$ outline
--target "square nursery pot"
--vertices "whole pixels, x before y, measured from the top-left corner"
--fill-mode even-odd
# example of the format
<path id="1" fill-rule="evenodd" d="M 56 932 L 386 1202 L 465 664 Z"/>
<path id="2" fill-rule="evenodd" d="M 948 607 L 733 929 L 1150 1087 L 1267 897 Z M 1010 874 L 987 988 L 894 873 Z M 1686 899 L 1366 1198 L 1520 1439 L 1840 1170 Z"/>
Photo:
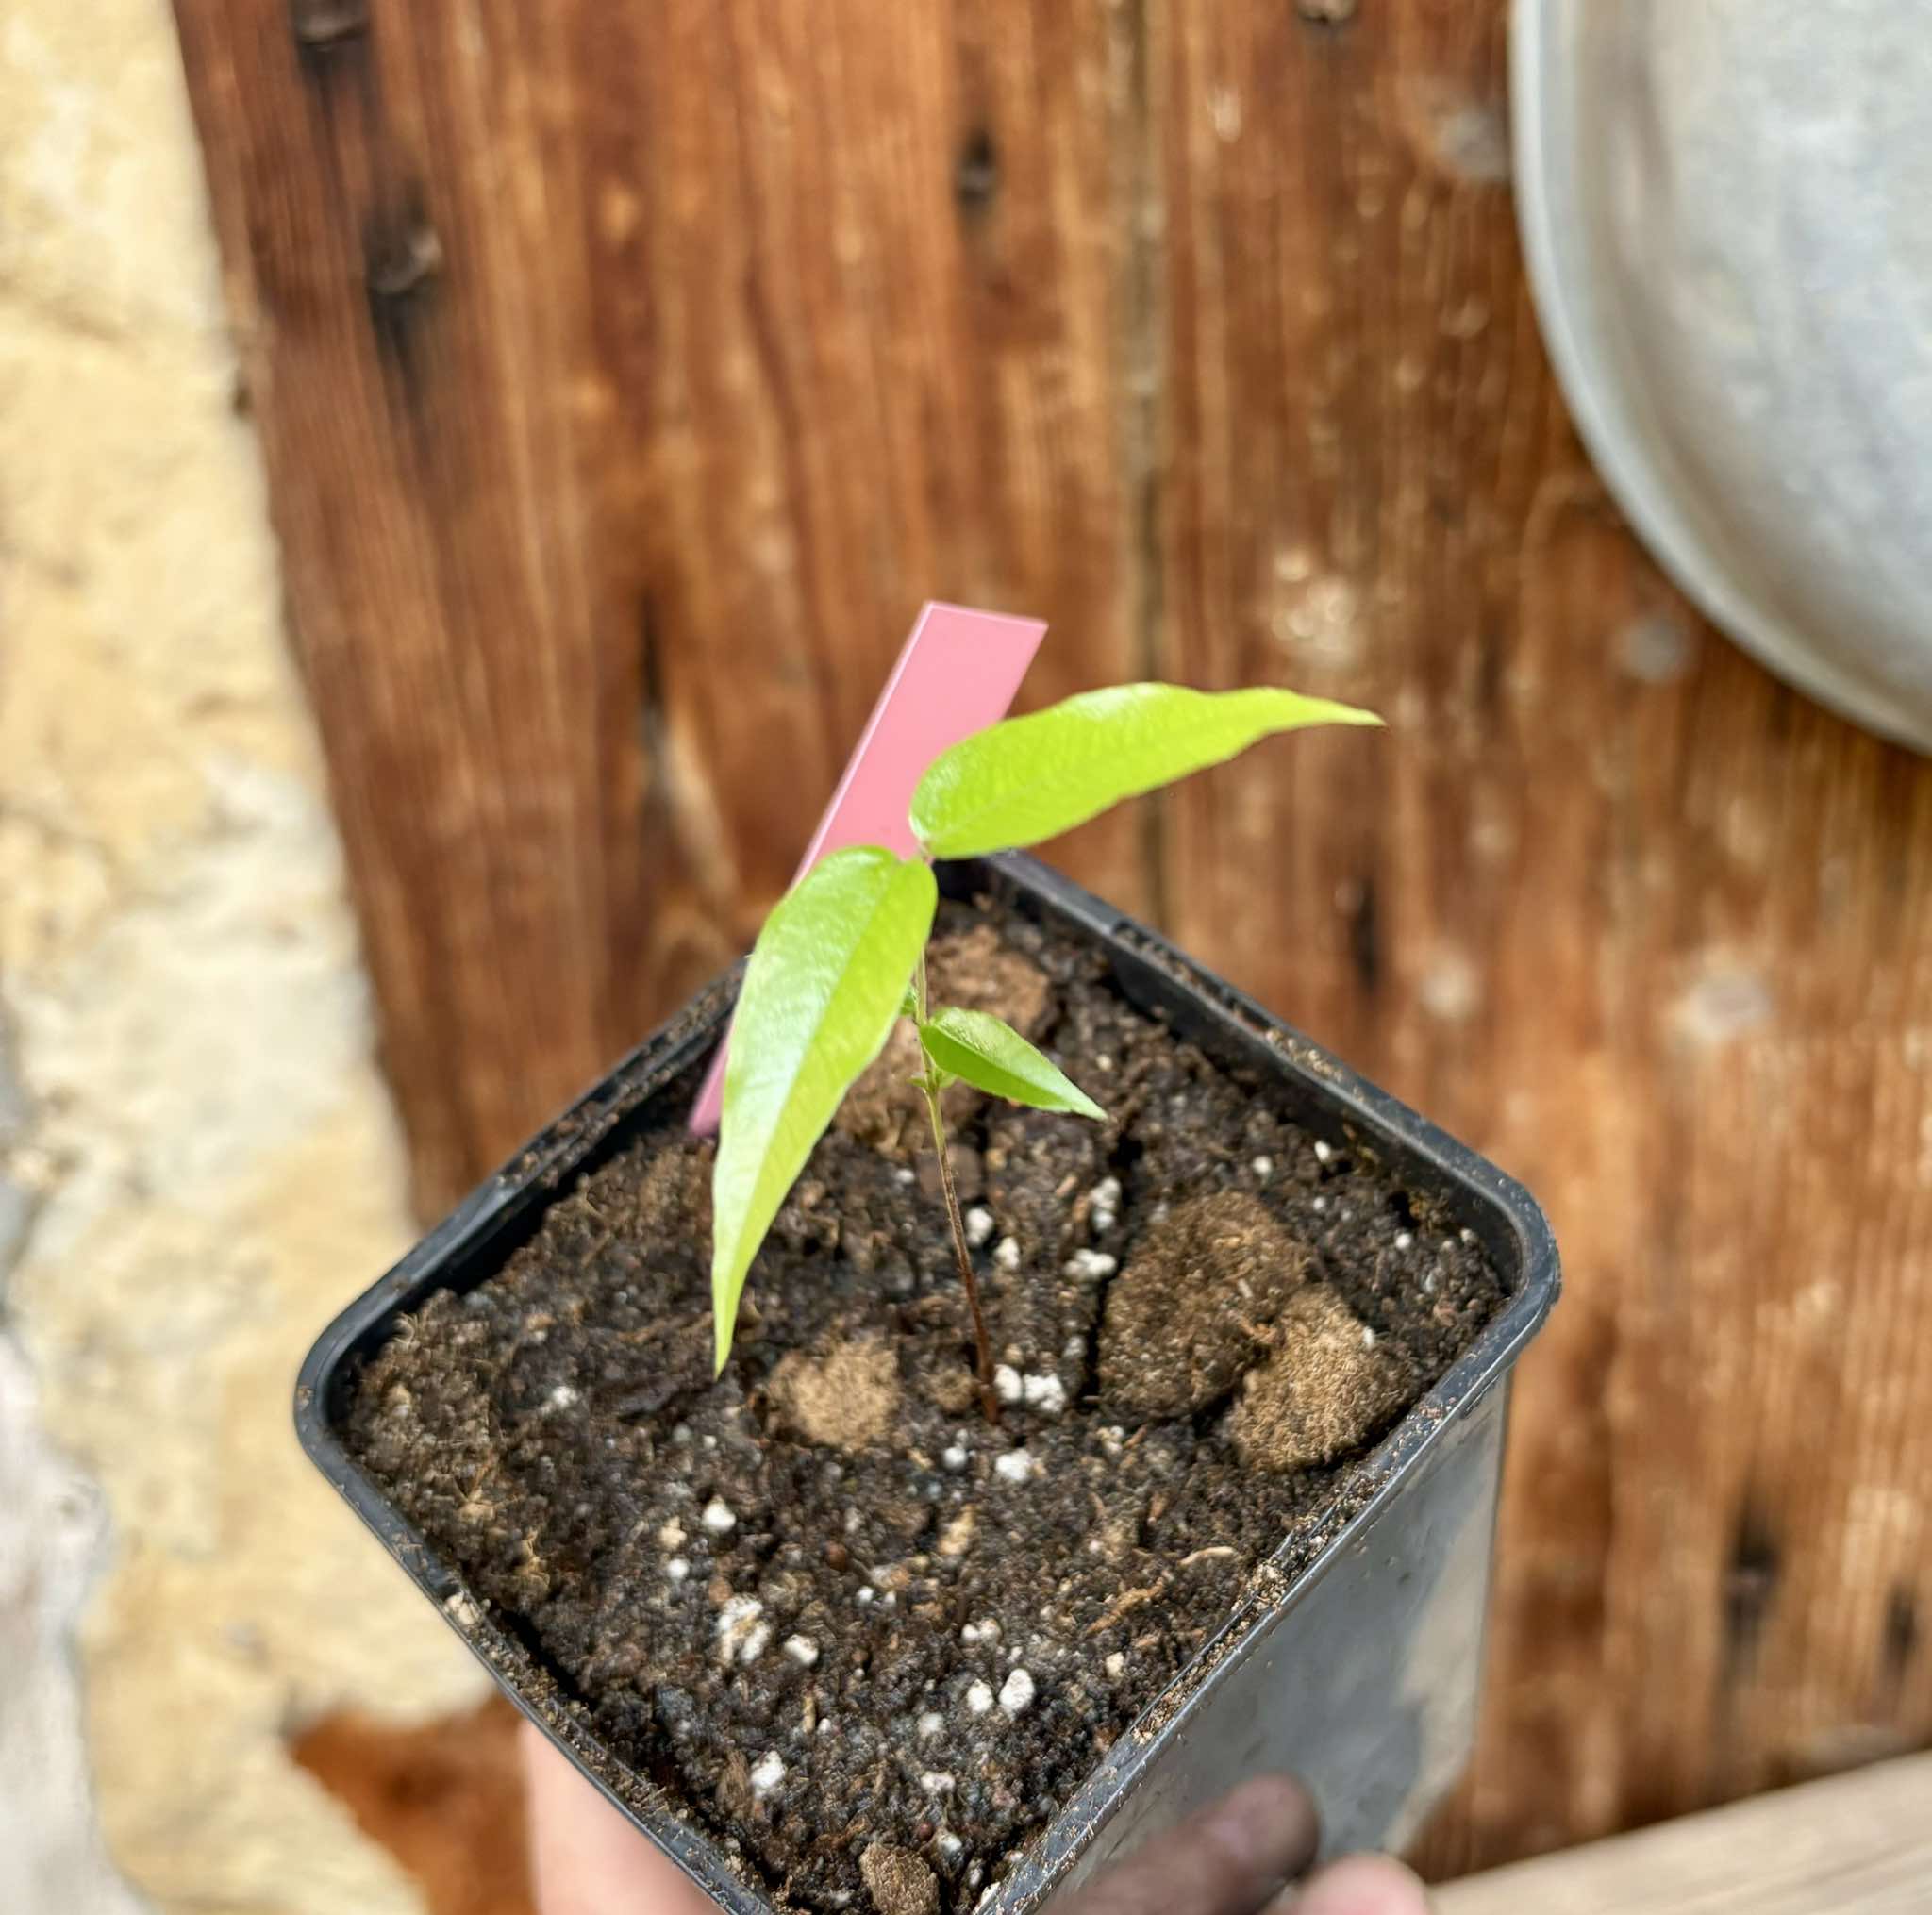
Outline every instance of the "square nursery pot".
<path id="1" fill-rule="evenodd" d="M 1456 1778 L 1472 1746 L 1511 1369 L 1553 1306 L 1559 1285 L 1557 1251 L 1543 1213 L 1522 1187 L 1130 920 L 1029 858 L 1010 856 L 941 867 L 941 891 L 958 899 L 985 894 L 1102 953 L 1117 990 L 1222 1063 L 1260 1074 L 1288 1115 L 1320 1140 L 1363 1141 L 1410 1191 L 1426 1194 L 1485 1247 L 1507 1291 L 1503 1304 L 1455 1364 L 1357 1466 L 1344 1508 L 1280 1550 L 1222 1628 L 1109 1751 L 984 1902 L 991 1915 L 1023 1915 L 1060 1898 L 1108 1863 L 1250 1774 L 1274 1769 L 1301 1775 L 1321 1805 L 1326 1851 L 1404 1847 Z M 710 1836 L 668 1812 L 649 1786 L 557 1701 L 527 1642 L 491 1614 L 347 1452 L 342 1436 L 356 1370 L 437 1290 L 469 1291 L 497 1273 L 561 1190 L 645 1129 L 664 1123 L 724 1024 L 741 972 L 710 987 L 473 1194 L 325 1332 L 302 1367 L 295 1416 L 304 1448 L 515 1702 L 613 1803 L 732 1915 L 766 1915 L 778 1905 L 744 1880 Z"/>

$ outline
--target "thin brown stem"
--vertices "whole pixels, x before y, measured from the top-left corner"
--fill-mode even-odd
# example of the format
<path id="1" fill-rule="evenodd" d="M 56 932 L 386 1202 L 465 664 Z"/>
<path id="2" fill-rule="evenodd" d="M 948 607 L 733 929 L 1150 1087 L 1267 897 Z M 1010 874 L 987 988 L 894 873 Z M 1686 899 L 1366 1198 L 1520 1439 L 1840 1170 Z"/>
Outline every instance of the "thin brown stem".
<path id="1" fill-rule="evenodd" d="M 941 1090 L 935 1074 L 929 1070 L 920 1082 L 928 1108 L 939 1162 L 941 1186 L 958 1271 L 967 1299 L 975 1342 L 975 1371 L 983 1411 L 989 1424 L 997 1427 L 1001 1422 L 998 1399 L 994 1387 L 991 1350 L 976 1280 L 965 1234 L 941 1109 Z"/>

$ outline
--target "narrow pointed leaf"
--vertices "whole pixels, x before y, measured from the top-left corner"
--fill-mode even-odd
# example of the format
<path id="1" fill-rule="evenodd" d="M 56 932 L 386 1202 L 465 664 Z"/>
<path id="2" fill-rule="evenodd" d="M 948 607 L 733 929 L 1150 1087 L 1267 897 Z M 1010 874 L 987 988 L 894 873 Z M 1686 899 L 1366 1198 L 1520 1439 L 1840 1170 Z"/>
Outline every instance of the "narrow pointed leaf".
<path id="1" fill-rule="evenodd" d="M 712 1274 L 716 1363 L 721 1371 L 729 1354 L 738 1307 L 749 1268 L 782 1202 L 853 1081 L 879 1054 L 897 1016 L 936 910 L 936 886 L 929 867 L 875 846 L 836 852 L 818 864 L 771 913 L 753 950 L 732 1027 L 712 1187 L 714 1207 Z"/>
<path id="2" fill-rule="evenodd" d="M 995 1096 L 1032 1107 L 1068 1112 L 1094 1119 L 1105 1118 L 1106 1112 L 1068 1079 L 1045 1055 L 995 1015 L 971 1009 L 949 1007 L 935 1012 L 920 1028 L 921 1042 L 929 1059 L 944 1074 L 956 1076 Z"/>
<path id="3" fill-rule="evenodd" d="M 1366 710 L 1271 687 L 1212 694 L 1158 683 L 1140 683 L 1081 693 L 1038 713 L 995 724 L 946 750 L 928 768 L 914 793 L 909 817 L 920 842 L 935 857 L 962 858 L 1033 845 L 1082 824 L 1119 802 L 1231 758 L 1270 734 L 1325 724 L 1375 725 L 1382 721 Z"/>

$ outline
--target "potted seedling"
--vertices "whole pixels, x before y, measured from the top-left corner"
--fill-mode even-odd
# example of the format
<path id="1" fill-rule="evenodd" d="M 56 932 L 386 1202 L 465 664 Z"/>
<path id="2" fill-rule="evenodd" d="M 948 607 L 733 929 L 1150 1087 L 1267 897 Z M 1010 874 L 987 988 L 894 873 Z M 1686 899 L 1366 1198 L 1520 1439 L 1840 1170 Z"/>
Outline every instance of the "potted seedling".
<path id="1" fill-rule="evenodd" d="M 311 1451 L 533 1720 L 730 1910 L 1028 1910 L 1246 1773 L 1292 1767 L 1313 1785 L 1339 1843 L 1399 1841 L 1467 1753 L 1508 1369 L 1555 1297 L 1554 1248 L 1525 1193 L 1147 933 L 1022 855 L 1112 805 L 1306 725 L 1374 724 L 1366 712 L 1270 688 L 1219 694 L 1143 684 L 1093 692 L 976 733 L 932 762 L 910 805 L 917 854 L 859 845 L 824 858 L 771 913 L 743 974 L 714 986 L 474 1197 L 325 1335 L 305 1371 L 297 1415 Z M 681 1121 L 735 1000 L 721 1132 L 714 1146 Z"/>

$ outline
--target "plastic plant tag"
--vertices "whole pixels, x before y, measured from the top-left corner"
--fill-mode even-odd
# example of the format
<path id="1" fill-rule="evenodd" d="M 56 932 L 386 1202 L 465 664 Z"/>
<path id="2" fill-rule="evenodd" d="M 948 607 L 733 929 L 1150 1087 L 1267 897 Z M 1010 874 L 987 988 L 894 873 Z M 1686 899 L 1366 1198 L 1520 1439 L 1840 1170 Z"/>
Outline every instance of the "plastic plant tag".
<path id="1" fill-rule="evenodd" d="M 919 851 L 907 815 L 913 791 L 925 769 L 942 751 L 1005 716 L 1046 631 L 1045 623 L 928 602 L 902 650 L 795 874 L 793 884 L 828 853 L 854 845 L 877 844 L 908 857 Z M 702 1135 L 716 1131 L 720 1113 L 728 1034 L 715 1055 L 689 1121 L 691 1131 Z"/>

